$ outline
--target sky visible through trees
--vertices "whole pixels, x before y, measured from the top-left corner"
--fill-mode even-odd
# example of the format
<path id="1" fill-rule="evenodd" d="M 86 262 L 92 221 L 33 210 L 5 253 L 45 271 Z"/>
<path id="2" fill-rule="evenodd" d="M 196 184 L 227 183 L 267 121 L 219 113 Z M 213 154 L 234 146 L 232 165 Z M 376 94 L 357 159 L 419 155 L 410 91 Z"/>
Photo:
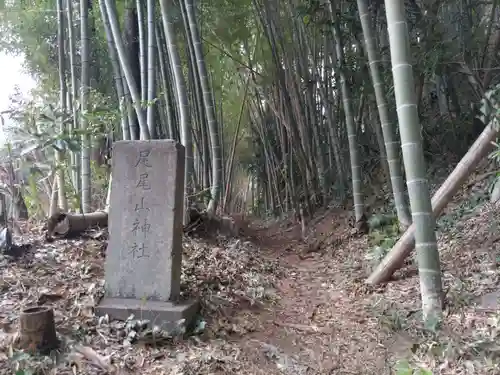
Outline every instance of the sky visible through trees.
<path id="1" fill-rule="evenodd" d="M 24 58 L 21 56 L 12 56 L 4 53 L 0 53 L 0 66 L 2 66 L 2 85 L 0 85 L 0 112 L 8 110 L 10 102 L 9 98 L 14 92 L 17 85 L 22 93 L 27 94 L 35 86 L 35 82 L 31 76 L 25 72 L 23 68 Z M 0 133 L 0 141 L 4 142 L 4 135 L 3 130 Z M 6 125 L 9 124 L 8 116 L 3 116 Z"/>

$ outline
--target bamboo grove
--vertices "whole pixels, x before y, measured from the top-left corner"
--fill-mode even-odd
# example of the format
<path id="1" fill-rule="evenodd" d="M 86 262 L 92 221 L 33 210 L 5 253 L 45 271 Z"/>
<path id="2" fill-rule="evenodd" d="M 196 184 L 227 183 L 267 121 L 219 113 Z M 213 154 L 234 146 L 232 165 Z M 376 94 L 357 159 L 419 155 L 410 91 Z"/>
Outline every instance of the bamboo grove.
<path id="1" fill-rule="evenodd" d="M 70 168 L 55 168 L 60 208 L 68 209 L 66 186 L 72 185 L 84 213 L 96 208 L 92 200 L 94 185 L 92 163 L 103 164 L 106 151 L 114 139 L 176 139 L 186 147 L 185 205 L 203 201 L 210 213 L 243 211 L 257 216 L 278 215 L 302 209 L 310 217 L 319 208 L 331 205 L 352 206 L 356 221 L 365 219 L 374 200 L 383 200 L 393 207 L 402 229 L 413 228 L 405 248 L 411 250 L 414 235 L 420 267 L 428 271 L 420 273 L 425 313 L 440 311 L 441 285 L 436 239 L 434 232 L 435 202 L 431 205 L 426 165 L 445 158 L 452 164 L 461 158 L 485 127 L 478 118 L 485 93 L 499 82 L 495 72 L 500 46 L 499 3 L 458 0 L 444 3 L 413 0 L 358 1 L 322 0 L 297 1 L 257 0 L 194 2 L 190 0 L 131 1 L 99 0 L 32 0 L 20 4 L 4 2 L 1 17 L 1 30 L 11 36 L 1 43 L 4 50 L 25 53 L 29 70 L 40 78 L 40 87 L 57 112 L 52 121 L 57 129 L 58 147 L 42 149 L 46 159 Z M 384 184 L 390 194 L 382 195 L 375 189 Z M 69 147 L 76 138 L 79 147 Z"/>

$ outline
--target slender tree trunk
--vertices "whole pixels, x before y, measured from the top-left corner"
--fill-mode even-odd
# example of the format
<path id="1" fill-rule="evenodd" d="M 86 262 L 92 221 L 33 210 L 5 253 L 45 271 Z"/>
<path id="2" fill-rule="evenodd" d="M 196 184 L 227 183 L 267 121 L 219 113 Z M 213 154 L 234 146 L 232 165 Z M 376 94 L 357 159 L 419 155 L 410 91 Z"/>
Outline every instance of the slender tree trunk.
<path id="1" fill-rule="evenodd" d="M 80 0 L 81 34 L 81 94 L 80 98 L 81 110 L 82 149 L 81 153 L 82 175 L 82 194 L 81 201 L 83 213 L 87 213 L 91 212 L 91 207 L 92 203 L 91 196 L 91 138 L 88 127 L 88 101 L 90 81 L 89 69 L 90 71 L 89 58 L 90 54 L 89 47 L 88 24 L 88 4 L 87 0 Z"/>
<path id="2" fill-rule="evenodd" d="M 60 132 L 62 136 L 66 131 L 66 125 L 65 123 L 67 114 L 66 107 L 66 94 L 67 90 L 66 81 L 66 70 L 64 44 L 64 23 L 63 0 L 57 0 L 58 24 L 59 67 L 60 99 L 61 112 L 60 119 Z M 65 191 L 65 179 L 64 150 L 61 141 L 59 144 L 60 150 L 56 150 L 57 170 L 57 175 L 59 190 L 58 198 L 60 207 L 65 211 L 69 210 Z M 14 205 L 14 198 L 12 203 Z"/>
<path id="3" fill-rule="evenodd" d="M 390 49 L 394 80 L 395 93 L 403 155 L 412 214 L 416 229 L 415 235 L 420 281 L 423 315 L 425 321 L 442 318 L 442 286 L 439 256 L 435 232 L 435 221 L 432 211 L 431 201 L 422 146 L 421 128 L 418 115 L 411 59 L 409 37 L 405 15 L 405 9 L 403 0 L 385 0 L 385 5 L 388 25 Z"/>
<path id="4" fill-rule="evenodd" d="M 368 8 L 368 0 L 357 0 L 358 7 L 363 31 L 370 70 L 370 74 L 372 79 L 377 105 L 386 151 L 390 174 L 390 177 L 398 218 L 401 225 L 406 229 L 411 223 L 411 217 L 405 199 L 404 192 L 405 190 L 399 152 L 399 143 L 396 139 L 393 123 L 390 118 L 388 105 L 384 88 L 384 83 L 381 76 L 381 60 L 377 49 L 375 36 L 371 24 L 371 15 Z"/>
<path id="5" fill-rule="evenodd" d="M 351 166 L 354 206 L 356 222 L 362 221 L 364 216 L 364 206 L 362 188 L 362 179 L 361 166 L 356 138 L 356 133 L 352 105 L 351 94 L 349 89 L 345 72 L 345 66 L 343 49 L 344 49 L 339 27 L 338 20 L 341 18 L 337 15 L 334 25 L 334 35 L 336 46 L 336 52 L 339 65 L 339 72 L 341 87 L 342 97 L 346 122 L 348 137 L 350 160 Z"/>
<path id="6" fill-rule="evenodd" d="M 434 195 L 432 199 L 433 217 L 438 217 L 470 174 L 477 166 L 481 160 L 483 160 L 493 147 L 493 143 L 498 134 L 498 120 L 493 120 L 484 130 L 481 134 Z M 387 281 L 395 271 L 401 267 L 405 259 L 411 252 L 415 245 L 415 224 L 412 224 L 374 271 L 367 280 L 367 283 L 372 285 Z"/>
<path id="7" fill-rule="evenodd" d="M 119 63 L 116 48 L 114 44 L 109 22 L 105 7 L 104 0 L 99 0 L 100 9 L 107 41 L 110 61 L 113 69 L 113 73 L 116 91 L 119 102 L 122 137 L 123 140 L 130 140 L 131 138 L 127 109 L 127 100 L 124 89 L 123 82 L 124 78 Z"/>
<path id="8" fill-rule="evenodd" d="M 168 0 L 160 0 L 160 5 L 163 24 L 170 62 L 173 72 L 174 81 L 177 93 L 176 97 L 178 104 L 181 141 L 185 148 L 186 165 L 184 178 L 185 186 L 185 213 L 187 213 L 190 202 L 189 198 L 192 194 L 194 189 L 195 181 L 192 136 L 192 129 L 189 122 L 189 106 L 184 76 L 182 71 L 182 67 L 180 58 L 175 40 L 175 31 L 168 12 Z M 184 215 L 184 221 L 187 222 L 187 215 Z"/>
<path id="9" fill-rule="evenodd" d="M 148 45 L 147 68 L 147 124 L 149 131 L 150 138 L 152 139 L 156 138 L 155 110 L 156 106 L 155 102 L 156 94 L 156 76 L 155 65 L 156 61 L 155 18 L 155 0 L 147 0 L 147 18 L 148 22 L 147 25 Z"/>
<path id="10" fill-rule="evenodd" d="M 79 120 L 78 116 L 79 112 L 76 103 L 78 96 L 78 90 L 75 66 L 75 38 L 73 24 L 73 8 L 72 1 L 66 0 L 67 8 L 67 19 L 69 54 L 70 65 L 71 83 L 71 92 L 70 99 L 68 102 L 72 109 L 73 119 L 70 131 L 71 136 L 76 137 L 75 132 L 79 127 Z M 74 189 L 77 196 L 81 199 L 81 151 L 71 151 L 71 172 Z"/>
<path id="11" fill-rule="evenodd" d="M 213 105 L 213 100 L 207 73 L 198 26 L 196 22 L 195 11 L 192 0 L 184 0 L 186 17 L 188 24 L 189 22 L 190 35 L 193 41 L 195 56 L 197 64 L 196 65 L 199 72 L 200 82 L 203 93 L 203 103 L 205 110 L 210 133 L 211 146 L 212 152 L 212 163 L 213 175 L 211 193 L 211 198 L 207 210 L 210 214 L 215 214 L 219 202 L 222 183 L 222 160 L 220 139 L 220 135 L 218 129 L 216 117 Z"/>
<path id="12" fill-rule="evenodd" d="M 116 46 L 121 67 L 123 70 L 126 80 L 129 92 L 130 92 L 137 117 L 141 134 L 141 139 L 145 140 L 150 139 L 149 129 L 146 121 L 144 117 L 144 113 L 142 108 L 140 95 L 137 87 L 137 83 L 135 79 L 129 62 L 127 58 L 123 41 L 120 34 L 120 30 L 118 22 L 114 0 L 104 0 L 109 20 L 115 46 Z"/>
<path id="13" fill-rule="evenodd" d="M 138 37 L 139 53 L 139 60 L 140 78 L 138 83 L 136 83 L 140 86 L 141 98 L 142 103 L 148 101 L 148 92 L 147 94 L 148 86 L 148 68 L 147 64 L 148 64 L 149 57 L 146 52 L 146 44 L 150 42 L 148 37 L 146 40 L 146 29 L 144 21 L 145 17 L 144 10 L 145 6 L 145 2 L 141 0 L 136 0 L 137 22 Z M 147 11 L 148 23 L 149 21 L 149 8 L 151 1 L 147 0 Z"/>

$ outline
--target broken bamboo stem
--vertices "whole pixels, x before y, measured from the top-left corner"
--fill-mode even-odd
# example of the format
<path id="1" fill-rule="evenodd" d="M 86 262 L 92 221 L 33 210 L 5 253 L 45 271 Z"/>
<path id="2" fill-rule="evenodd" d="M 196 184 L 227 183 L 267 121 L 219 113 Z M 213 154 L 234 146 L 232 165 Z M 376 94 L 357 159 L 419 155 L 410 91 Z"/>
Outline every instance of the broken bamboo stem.
<path id="1" fill-rule="evenodd" d="M 72 213 L 58 212 L 47 219 L 47 224 L 46 239 L 52 239 L 55 237 L 65 237 L 79 235 L 91 228 L 106 228 L 108 225 L 108 213 L 105 211 L 97 211 L 90 213 Z"/>
<path id="2" fill-rule="evenodd" d="M 53 310 L 49 307 L 39 306 L 28 308 L 22 311 L 19 321 L 19 327 L 20 343 L 22 348 L 29 351 L 45 354 L 57 348 L 58 343 L 55 326 Z"/>
<path id="3" fill-rule="evenodd" d="M 439 217 L 442 211 L 451 200 L 456 192 L 462 185 L 474 169 L 493 147 L 492 141 L 494 141 L 498 133 L 498 129 L 496 129 L 496 121 L 493 121 L 488 124 L 469 150 L 460 161 L 452 172 L 434 195 L 432 199 L 432 204 L 433 214 L 435 218 Z M 415 245 L 415 240 L 414 236 L 415 226 L 413 223 L 406 231 L 366 281 L 367 284 L 375 285 L 389 280 L 393 273 L 401 267 L 405 259 L 411 252 Z"/>

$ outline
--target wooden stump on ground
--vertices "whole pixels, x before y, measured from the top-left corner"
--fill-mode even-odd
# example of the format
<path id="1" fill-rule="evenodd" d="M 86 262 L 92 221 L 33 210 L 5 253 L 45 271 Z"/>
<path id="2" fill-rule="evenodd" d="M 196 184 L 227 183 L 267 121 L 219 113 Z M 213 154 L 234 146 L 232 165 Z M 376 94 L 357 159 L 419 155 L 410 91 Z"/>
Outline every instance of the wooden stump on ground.
<path id="1" fill-rule="evenodd" d="M 22 349 L 32 352 L 37 352 L 45 354 L 58 347 L 58 343 L 55 326 L 53 310 L 50 307 L 38 306 L 28 308 L 22 311 L 19 322 L 19 327 L 20 345 Z"/>

